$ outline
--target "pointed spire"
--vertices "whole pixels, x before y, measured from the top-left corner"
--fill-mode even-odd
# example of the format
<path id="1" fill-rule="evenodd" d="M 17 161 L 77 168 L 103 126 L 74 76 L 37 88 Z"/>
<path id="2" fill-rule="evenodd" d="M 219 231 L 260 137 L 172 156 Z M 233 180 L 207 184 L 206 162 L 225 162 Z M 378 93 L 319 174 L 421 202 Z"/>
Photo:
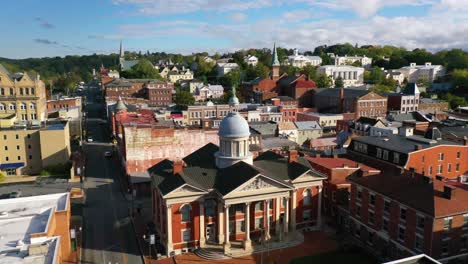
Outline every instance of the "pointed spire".
<path id="1" fill-rule="evenodd" d="M 235 85 L 233 85 L 232 90 L 232 95 L 230 99 L 229 100 L 229 105 L 231 109 L 231 111 L 239 105 L 239 100 L 236 95 L 236 89 Z"/>
<path id="2" fill-rule="evenodd" d="M 124 53 L 122 41 L 121 39 L 120 44 L 120 51 L 119 52 L 120 58 L 123 58 L 124 57 Z"/>
<path id="3" fill-rule="evenodd" d="M 280 64 L 278 58 L 276 46 L 276 43 L 274 43 L 274 45 L 272 57 L 272 66 L 280 66 Z"/>

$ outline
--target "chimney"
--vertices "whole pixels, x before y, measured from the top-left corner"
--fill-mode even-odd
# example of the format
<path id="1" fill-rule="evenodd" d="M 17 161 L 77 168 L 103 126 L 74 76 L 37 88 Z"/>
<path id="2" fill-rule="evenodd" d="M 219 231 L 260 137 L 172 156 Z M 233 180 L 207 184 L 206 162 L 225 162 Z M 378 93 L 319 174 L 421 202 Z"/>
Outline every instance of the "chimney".
<path id="1" fill-rule="evenodd" d="M 183 171 L 184 164 L 182 160 L 177 160 L 173 162 L 173 173 L 174 175 L 179 174 L 181 174 Z"/>
<path id="2" fill-rule="evenodd" d="M 420 150 L 422 149 L 422 145 L 419 144 L 415 144 L 417 145 L 414 145 L 414 149 L 415 151 Z"/>
<path id="3" fill-rule="evenodd" d="M 290 150 L 289 152 L 289 156 L 288 161 L 289 163 L 296 162 L 298 157 L 298 152 L 295 150 Z"/>
<path id="4" fill-rule="evenodd" d="M 468 137 L 466 136 L 464 136 L 463 140 L 463 144 L 464 146 L 468 146 Z"/>
<path id="5" fill-rule="evenodd" d="M 450 186 L 445 185 L 444 188 L 443 193 L 444 197 L 450 200 L 453 198 L 451 197 L 455 197 L 455 188 Z"/>

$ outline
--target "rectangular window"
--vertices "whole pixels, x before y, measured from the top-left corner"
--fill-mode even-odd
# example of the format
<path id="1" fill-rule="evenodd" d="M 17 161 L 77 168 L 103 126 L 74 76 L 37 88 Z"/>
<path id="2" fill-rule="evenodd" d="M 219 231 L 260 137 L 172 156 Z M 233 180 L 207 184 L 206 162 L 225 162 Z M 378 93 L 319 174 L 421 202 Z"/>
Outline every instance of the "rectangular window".
<path id="1" fill-rule="evenodd" d="M 229 233 L 230 235 L 234 235 L 236 233 L 235 226 L 236 228 L 235 224 L 235 221 L 229 221 Z"/>
<path id="2" fill-rule="evenodd" d="M 373 242 L 374 238 L 374 234 L 373 232 L 369 232 L 368 235 L 368 239 L 367 241 L 369 245 L 373 245 L 374 244 Z"/>
<path id="3" fill-rule="evenodd" d="M 400 218 L 402 221 L 406 221 L 406 208 L 400 208 Z"/>
<path id="4" fill-rule="evenodd" d="M 304 211 L 303 212 L 303 221 L 310 221 L 312 219 L 311 216 L 311 210 L 306 210 Z"/>
<path id="5" fill-rule="evenodd" d="M 398 234 L 398 238 L 400 241 L 404 241 L 405 239 L 405 228 L 401 226 L 399 228 Z"/>
<path id="6" fill-rule="evenodd" d="M 384 202 L 384 212 L 385 214 L 389 214 L 390 210 L 390 201 L 386 200 Z"/>
<path id="7" fill-rule="evenodd" d="M 422 251 L 423 249 L 424 240 L 422 236 L 416 235 L 415 238 L 415 249 L 418 251 Z"/>
<path id="8" fill-rule="evenodd" d="M 460 246 L 460 251 L 466 251 L 468 248 L 468 240 L 466 236 L 462 236 L 460 240 L 461 241 Z"/>
<path id="9" fill-rule="evenodd" d="M 442 165 L 438 165 L 437 173 L 440 174 L 442 173 L 443 167 Z"/>
<path id="10" fill-rule="evenodd" d="M 182 240 L 183 242 L 187 242 L 191 241 L 191 230 L 189 229 L 185 229 L 187 230 L 182 230 Z"/>
<path id="11" fill-rule="evenodd" d="M 459 150 L 457 153 L 457 158 L 458 160 L 461 156 L 461 152 Z"/>
<path id="12" fill-rule="evenodd" d="M 451 164 L 448 164 L 447 168 L 447 172 L 451 172 Z"/>
<path id="13" fill-rule="evenodd" d="M 439 155 L 439 161 L 445 160 L 444 159 L 444 153 L 439 153 L 438 157 Z"/>
<path id="14" fill-rule="evenodd" d="M 383 220 L 382 227 L 383 230 L 388 233 L 388 224 L 389 224 L 388 220 L 384 218 Z"/>
<path id="15" fill-rule="evenodd" d="M 398 164 L 399 162 L 399 156 L 400 158 L 399 153 L 393 153 L 393 162 Z"/>
<path id="16" fill-rule="evenodd" d="M 255 205 L 255 211 L 263 211 L 263 202 L 257 202 Z"/>
<path id="17" fill-rule="evenodd" d="M 442 246 L 442 255 L 448 255 L 449 251 L 448 250 L 449 244 L 449 240 L 443 240 L 442 243 L 441 248 Z"/>
<path id="18" fill-rule="evenodd" d="M 375 216 L 374 212 L 370 211 L 369 210 L 368 220 L 369 224 L 372 224 L 372 226 L 375 222 Z"/>
<path id="19" fill-rule="evenodd" d="M 382 158 L 382 149 L 378 148 L 377 149 L 377 153 L 376 157 L 378 158 Z"/>
<path id="20" fill-rule="evenodd" d="M 357 205 L 356 208 L 356 216 L 359 217 L 360 217 L 361 210 L 361 206 Z"/>
<path id="21" fill-rule="evenodd" d="M 369 201 L 370 205 L 374 206 L 375 204 L 375 194 L 369 194 Z"/>
<path id="22" fill-rule="evenodd" d="M 239 232 L 245 232 L 245 220 L 239 220 L 241 221 L 237 221 L 236 224 L 236 230 Z"/>
<path id="23" fill-rule="evenodd" d="M 450 231 L 452 227 L 452 217 L 446 217 L 448 218 L 444 218 L 444 231 Z"/>
<path id="24" fill-rule="evenodd" d="M 362 191 L 363 190 L 359 189 L 357 191 L 357 199 L 360 200 L 362 199 Z"/>
<path id="25" fill-rule="evenodd" d="M 16 174 L 16 169 L 6 169 L 6 172 L 7 176 L 15 176 Z"/>
<path id="26" fill-rule="evenodd" d="M 259 229 L 263 228 L 263 217 L 259 217 L 261 218 L 256 218 L 255 221 L 255 229 Z"/>
<path id="27" fill-rule="evenodd" d="M 388 150 L 383 150 L 383 158 L 384 160 L 388 160 L 388 154 L 389 154 Z"/>
<path id="28" fill-rule="evenodd" d="M 432 166 L 430 166 L 428 167 L 429 175 L 432 175 Z"/>
<path id="29" fill-rule="evenodd" d="M 425 221 L 425 217 L 423 216 L 419 216 L 418 214 L 417 219 L 417 228 L 422 229 L 424 229 Z"/>
<path id="30" fill-rule="evenodd" d="M 457 163 L 456 166 L 456 168 L 455 168 L 457 172 L 458 172 L 460 168 L 460 164 Z"/>

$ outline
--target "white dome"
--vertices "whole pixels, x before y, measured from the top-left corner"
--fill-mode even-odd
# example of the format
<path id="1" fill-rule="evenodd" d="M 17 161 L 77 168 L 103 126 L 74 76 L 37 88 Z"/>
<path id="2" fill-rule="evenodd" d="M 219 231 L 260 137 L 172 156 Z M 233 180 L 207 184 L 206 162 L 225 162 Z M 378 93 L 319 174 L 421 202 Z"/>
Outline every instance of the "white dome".
<path id="1" fill-rule="evenodd" d="M 220 124 L 219 129 L 218 135 L 222 137 L 239 138 L 246 137 L 250 136 L 250 131 L 248 123 L 241 115 L 236 112 L 230 112 L 222 121 Z"/>
<path id="2" fill-rule="evenodd" d="M 207 103 L 206 101 L 206 106 L 214 106 L 214 103 L 212 101 L 208 101 Z"/>

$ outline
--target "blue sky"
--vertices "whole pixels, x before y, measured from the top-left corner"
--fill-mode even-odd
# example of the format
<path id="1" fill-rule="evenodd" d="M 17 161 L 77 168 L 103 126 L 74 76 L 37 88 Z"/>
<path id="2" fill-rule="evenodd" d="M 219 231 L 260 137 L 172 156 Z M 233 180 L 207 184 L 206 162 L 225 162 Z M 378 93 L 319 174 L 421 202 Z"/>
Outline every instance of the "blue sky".
<path id="1" fill-rule="evenodd" d="M 125 49 L 130 50 L 177 52 L 187 54 L 200 51 L 221 52 L 245 48 L 256 48 L 271 47 L 274 41 L 284 47 L 312 50 L 318 45 L 348 42 L 352 43 L 402 46 L 410 49 L 420 47 L 434 51 L 451 48 L 462 48 L 468 51 L 468 0 L 262 0 L 82 0 L 78 1 L 48 0 L 19 0 L 2 2 L 0 21 L 0 30 L 7 38 L 0 40 L 0 57 L 17 58 L 117 52 L 119 41 L 123 40 Z"/>

